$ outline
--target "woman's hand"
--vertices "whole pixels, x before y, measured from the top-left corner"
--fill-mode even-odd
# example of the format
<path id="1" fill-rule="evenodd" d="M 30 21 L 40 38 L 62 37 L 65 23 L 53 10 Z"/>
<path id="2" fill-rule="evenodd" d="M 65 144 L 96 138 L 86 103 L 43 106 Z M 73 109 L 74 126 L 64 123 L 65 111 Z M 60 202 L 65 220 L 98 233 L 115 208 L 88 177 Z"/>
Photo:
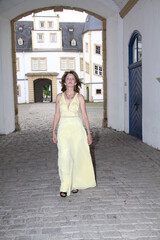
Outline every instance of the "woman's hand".
<path id="1" fill-rule="evenodd" d="M 58 142 L 57 137 L 55 132 L 53 132 L 53 141 L 56 145 Z"/>
<path id="2" fill-rule="evenodd" d="M 91 134 L 88 134 L 87 137 L 88 145 L 91 145 L 92 143 L 92 138 Z"/>

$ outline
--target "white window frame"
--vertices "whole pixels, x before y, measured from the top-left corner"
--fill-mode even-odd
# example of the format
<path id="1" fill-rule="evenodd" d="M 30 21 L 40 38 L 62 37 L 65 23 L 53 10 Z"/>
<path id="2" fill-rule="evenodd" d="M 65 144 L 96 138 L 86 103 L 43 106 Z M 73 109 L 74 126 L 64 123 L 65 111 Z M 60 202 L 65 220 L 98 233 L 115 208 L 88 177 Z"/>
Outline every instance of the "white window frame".
<path id="1" fill-rule="evenodd" d="M 46 21 L 43 20 L 39 21 L 39 27 L 40 29 L 44 29 L 45 27 L 45 22 Z M 44 26 L 42 28 L 41 23 L 44 23 Z"/>
<path id="2" fill-rule="evenodd" d="M 57 41 L 57 34 L 55 33 L 50 33 L 50 42 L 52 43 L 56 43 Z M 52 41 L 52 35 L 56 36 L 55 37 L 55 41 Z"/>
<path id="3" fill-rule="evenodd" d="M 89 73 L 89 63 L 87 62 L 85 62 L 85 71 L 88 75 Z"/>
<path id="4" fill-rule="evenodd" d="M 98 95 L 102 95 L 102 89 L 100 87 L 99 89 L 95 89 L 95 94 Z M 97 93 L 97 90 L 101 90 L 101 93 Z"/>
<path id="5" fill-rule="evenodd" d="M 24 44 L 24 40 L 20 37 L 18 39 L 18 45 L 21 46 Z"/>
<path id="6" fill-rule="evenodd" d="M 47 71 L 47 58 L 43 57 L 35 58 L 37 57 L 33 58 L 35 57 L 31 58 L 31 70 L 34 71 Z M 34 62 L 32 61 L 36 60 L 38 64 L 37 65 L 37 69 L 34 68 Z M 43 69 L 41 63 L 42 60 L 46 61 L 45 62 L 45 66 Z"/>
<path id="7" fill-rule="evenodd" d="M 80 58 L 80 71 L 83 71 L 83 58 Z"/>
<path id="8" fill-rule="evenodd" d="M 72 39 L 71 42 L 71 46 L 76 46 L 77 45 L 77 41 L 74 39 Z"/>
<path id="9" fill-rule="evenodd" d="M 37 33 L 37 42 L 40 43 L 44 43 L 44 33 Z M 40 40 L 39 36 L 42 35 L 42 40 Z"/>
<path id="10" fill-rule="evenodd" d="M 75 62 L 75 58 L 65 57 L 61 57 L 60 60 L 60 66 L 61 70 L 75 70 L 76 68 Z M 62 61 L 65 60 L 66 62 L 66 67 L 63 67 Z M 71 61 L 73 61 L 73 68 L 69 67 L 71 66 Z"/>
<path id="11" fill-rule="evenodd" d="M 89 45 L 87 41 L 85 44 L 85 52 L 88 53 L 89 51 Z"/>
<path id="12" fill-rule="evenodd" d="M 54 27 L 54 21 L 49 21 L 47 22 L 48 26 L 49 29 L 53 29 Z M 49 26 L 50 23 L 52 23 L 52 26 Z"/>
<path id="13" fill-rule="evenodd" d="M 103 70 L 102 66 L 97 64 L 93 64 L 94 74 L 94 75 L 102 77 L 103 75 Z"/>
<path id="14" fill-rule="evenodd" d="M 98 44 L 95 44 L 95 54 L 100 55 L 102 54 L 102 46 Z M 100 51 L 97 51 L 97 49 L 98 47 Z"/>
<path id="15" fill-rule="evenodd" d="M 20 60 L 18 56 L 16 59 L 16 69 L 18 73 L 20 70 Z"/>

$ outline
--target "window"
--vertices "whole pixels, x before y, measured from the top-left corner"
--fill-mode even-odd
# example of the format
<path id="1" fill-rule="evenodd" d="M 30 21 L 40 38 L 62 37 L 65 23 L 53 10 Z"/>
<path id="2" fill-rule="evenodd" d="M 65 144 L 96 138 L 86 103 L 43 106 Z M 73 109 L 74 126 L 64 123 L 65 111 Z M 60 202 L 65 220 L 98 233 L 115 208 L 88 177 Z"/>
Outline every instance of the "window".
<path id="1" fill-rule="evenodd" d="M 100 76 L 102 76 L 102 66 L 96 65 L 94 65 L 94 74 Z"/>
<path id="2" fill-rule="evenodd" d="M 45 22 L 44 21 L 40 21 L 39 25 L 41 29 L 42 28 L 45 28 Z"/>
<path id="3" fill-rule="evenodd" d="M 60 67 L 61 65 L 61 70 L 68 70 L 66 69 L 70 70 L 74 70 L 75 68 L 75 58 L 61 58 L 61 62 Z"/>
<path id="4" fill-rule="evenodd" d="M 44 42 L 44 34 L 42 33 L 38 33 L 37 36 L 37 40 L 38 38 L 37 42 L 42 43 Z"/>
<path id="5" fill-rule="evenodd" d="M 17 96 L 20 97 L 21 95 L 21 86 L 19 85 L 17 85 Z"/>
<path id="6" fill-rule="evenodd" d="M 88 54 L 88 43 L 85 43 L 85 50 Z"/>
<path id="7" fill-rule="evenodd" d="M 101 55 L 101 46 L 97 45 L 95 45 L 95 53 Z"/>
<path id="8" fill-rule="evenodd" d="M 74 70 L 75 66 L 74 68 L 74 57 L 73 59 L 69 59 L 69 68 L 70 70 Z"/>
<path id="9" fill-rule="evenodd" d="M 75 30 L 72 28 L 67 29 L 70 31 L 68 32 L 73 32 Z"/>
<path id="10" fill-rule="evenodd" d="M 43 71 L 46 71 L 47 69 L 47 65 L 46 58 L 32 58 L 31 61 L 32 71 L 41 71 L 39 70 Z"/>
<path id="11" fill-rule="evenodd" d="M 48 21 L 48 28 L 53 28 L 53 21 Z"/>
<path id="12" fill-rule="evenodd" d="M 80 71 L 83 71 L 83 58 L 80 58 Z"/>
<path id="13" fill-rule="evenodd" d="M 16 68 L 17 72 L 20 71 L 20 67 L 19 58 L 16 58 Z"/>
<path id="14" fill-rule="evenodd" d="M 46 59 L 44 58 L 42 58 L 38 61 L 40 61 L 40 70 L 45 71 L 46 69 Z"/>
<path id="15" fill-rule="evenodd" d="M 103 94 L 101 92 L 103 91 L 100 89 L 96 89 L 96 94 Z"/>
<path id="16" fill-rule="evenodd" d="M 23 41 L 24 42 L 22 38 L 18 38 L 18 45 L 21 45 L 19 46 L 23 45 Z"/>
<path id="17" fill-rule="evenodd" d="M 89 63 L 86 62 L 85 65 L 85 72 L 88 73 L 89 73 Z"/>
<path id="18" fill-rule="evenodd" d="M 132 47 L 131 54 L 131 61 L 130 63 L 132 64 L 138 62 L 142 60 L 142 37 L 138 32 L 134 37 L 133 42 L 132 40 L 132 45 L 131 49 Z"/>
<path id="19" fill-rule="evenodd" d="M 66 70 L 67 68 L 67 60 L 64 58 L 62 58 L 61 61 L 61 68 L 62 70 Z"/>
<path id="20" fill-rule="evenodd" d="M 71 46 L 76 46 L 77 44 L 75 39 L 72 39 L 71 42 Z"/>
<path id="21" fill-rule="evenodd" d="M 24 28 L 20 25 L 18 29 L 20 30 L 18 31 L 22 31 L 23 29 Z"/>
<path id="22" fill-rule="evenodd" d="M 39 69 L 38 64 L 38 59 L 32 59 L 32 70 L 37 71 L 35 70 L 39 70 L 38 67 Z"/>
<path id="23" fill-rule="evenodd" d="M 51 33 L 50 36 L 50 42 L 52 42 L 52 43 L 57 41 L 56 36 L 57 38 L 56 33 Z"/>

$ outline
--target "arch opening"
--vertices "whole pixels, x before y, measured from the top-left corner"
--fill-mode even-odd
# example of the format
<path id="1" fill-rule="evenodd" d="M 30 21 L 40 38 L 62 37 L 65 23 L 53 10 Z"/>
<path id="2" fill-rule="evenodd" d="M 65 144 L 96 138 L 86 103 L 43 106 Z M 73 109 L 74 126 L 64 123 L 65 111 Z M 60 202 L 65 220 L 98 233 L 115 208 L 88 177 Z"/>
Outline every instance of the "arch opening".
<path id="1" fill-rule="evenodd" d="M 70 7 L 66 6 L 62 7 L 62 5 L 60 8 L 56 6 L 57 7 L 51 6 L 53 7 L 48 7 L 41 9 L 36 9 L 32 11 L 28 12 L 18 16 L 11 21 L 12 27 L 12 38 L 13 62 L 13 71 L 14 79 L 15 99 L 15 110 L 16 128 L 18 131 L 19 127 L 18 119 L 17 92 L 17 84 L 15 59 L 16 57 L 15 50 L 15 39 L 14 30 L 13 32 L 15 21 L 16 21 L 25 16 L 32 13 L 37 13 L 43 10 L 44 11 L 51 10 L 49 9 L 54 9 L 55 11 L 60 9 L 60 11 L 64 10 L 65 9 L 74 10 L 82 12 L 86 11 L 85 12 L 101 20 L 102 22 L 102 49 L 103 49 L 102 53 L 103 63 L 102 62 L 103 70 L 103 78 L 102 82 L 103 86 L 103 116 L 102 123 L 103 127 L 107 127 L 107 96 L 106 98 L 107 91 L 106 72 L 106 29 L 106 19 L 94 13 L 84 9 Z M 51 98 L 53 102 L 53 97 L 51 97 Z M 53 86 L 52 89 L 53 91 Z M 52 93 L 51 96 L 53 95 Z"/>
<path id="2" fill-rule="evenodd" d="M 34 100 L 35 104 L 37 102 L 52 102 L 52 84 L 51 80 L 47 79 L 37 79 L 35 80 L 34 81 Z"/>

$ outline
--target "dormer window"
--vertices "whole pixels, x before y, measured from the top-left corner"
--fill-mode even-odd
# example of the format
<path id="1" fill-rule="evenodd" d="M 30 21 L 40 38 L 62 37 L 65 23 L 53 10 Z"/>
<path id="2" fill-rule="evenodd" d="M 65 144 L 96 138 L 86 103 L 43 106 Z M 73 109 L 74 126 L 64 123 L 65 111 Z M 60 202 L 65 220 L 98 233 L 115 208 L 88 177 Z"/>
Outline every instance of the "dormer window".
<path id="1" fill-rule="evenodd" d="M 22 38 L 19 38 L 18 41 L 18 45 L 23 45 L 23 41 L 24 42 Z"/>
<path id="2" fill-rule="evenodd" d="M 18 29 L 20 30 L 18 31 L 22 31 L 23 29 L 24 28 L 20 25 Z"/>
<path id="3" fill-rule="evenodd" d="M 73 28 L 69 28 L 69 32 L 73 32 L 75 30 Z"/>
<path id="4" fill-rule="evenodd" d="M 75 39 L 72 39 L 71 42 L 71 46 L 76 46 L 77 44 Z"/>

